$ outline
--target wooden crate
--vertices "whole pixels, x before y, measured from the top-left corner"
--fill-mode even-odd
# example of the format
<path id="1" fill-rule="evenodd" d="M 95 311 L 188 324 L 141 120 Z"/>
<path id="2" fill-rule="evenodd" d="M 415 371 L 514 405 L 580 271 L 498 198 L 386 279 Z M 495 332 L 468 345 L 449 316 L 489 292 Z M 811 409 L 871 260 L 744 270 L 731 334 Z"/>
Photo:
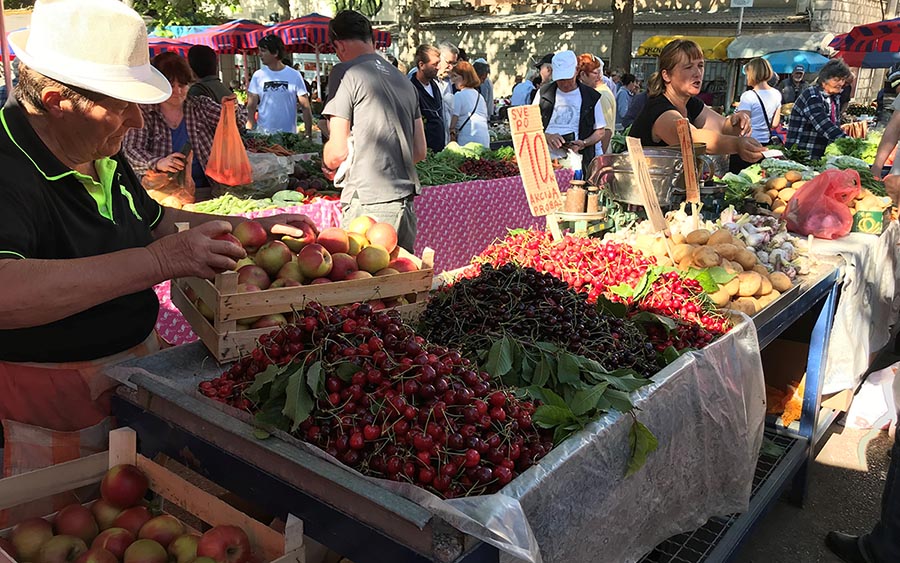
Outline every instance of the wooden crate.
<path id="1" fill-rule="evenodd" d="M 259 337 L 272 331 L 272 328 L 238 330 L 237 320 L 277 313 L 285 314 L 301 309 L 309 302 L 316 301 L 324 305 L 337 306 L 384 298 L 414 296 L 413 302 L 394 308 L 406 317 L 417 316 L 425 307 L 434 276 L 434 250 L 426 248 L 421 259 L 401 249 L 399 255 L 413 260 L 421 270 L 359 280 L 332 282 L 327 284 L 280 288 L 248 293 L 238 293 L 237 272 L 225 272 L 217 275 L 214 281 L 191 277 L 172 280 L 170 298 L 217 361 L 224 362 L 237 359 L 253 350 Z M 214 321 L 205 318 L 186 294 L 190 290 L 214 311 Z"/>
<path id="2" fill-rule="evenodd" d="M 0 510 L 93 484 L 99 484 L 110 467 L 125 463 L 136 465 L 148 476 L 150 490 L 211 526 L 224 525 L 238 526 L 248 534 L 255 560 L 276 563 L 305 563 L 302 522 L 291 516 L 284 533 L 278 532 L 185 480 L 168 469 L 137 453 L 136 446 L 136 434 L 130 427 L 110 431 L 109 450 L 75 460 L 0 480 Z M 0 563 L 19 563 L 13 558 L 0 548 Z"/>

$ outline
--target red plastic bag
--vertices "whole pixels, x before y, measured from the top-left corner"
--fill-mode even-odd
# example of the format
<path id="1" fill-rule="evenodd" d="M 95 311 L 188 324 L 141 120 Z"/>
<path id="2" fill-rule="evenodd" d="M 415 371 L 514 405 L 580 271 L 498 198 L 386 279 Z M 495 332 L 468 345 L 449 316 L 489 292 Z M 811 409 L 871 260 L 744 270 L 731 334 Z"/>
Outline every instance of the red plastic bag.
<path id="1" fill-rule="evenodd" d="M 222 101 L 221 115 L 215 133 L 209 158 L 205 172 L 209 178 L 221 184 L 232 186 L 252 183 L 252 173 L 250 163 L 238 129 L 235 114 L 235 100 L 227 99 Z"/>
<path id="2" fill-rule="evenodd" d="M 853 220 L 849 205 L 860 193 L 861 185 L 859 173 L 854 170 L 838 170 L 830 169 L 823 172 L 800 188 L 791 199 L 783 216 L 787 223 L 788 230 L 803 235 L 812 235 L 818 238 L 833 239 L 847 235 L 851 229 Z"/>

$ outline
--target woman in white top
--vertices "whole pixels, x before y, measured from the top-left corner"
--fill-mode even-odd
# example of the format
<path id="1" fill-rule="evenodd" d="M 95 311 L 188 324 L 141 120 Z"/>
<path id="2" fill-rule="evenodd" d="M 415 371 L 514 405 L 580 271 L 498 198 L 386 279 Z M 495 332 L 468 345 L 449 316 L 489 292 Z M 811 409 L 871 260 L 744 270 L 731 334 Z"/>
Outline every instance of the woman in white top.
<path id="1" fill-rule="evenodd" d="M 450 124 L 450 139 L 461 145 L 476 141 L 486 147 L 490 146 L 487 105 L 477 89 L 481 83 L 472 65 L 462 60 L 450 71 L 450 79 L 458 91 L 454 94 L 453 107 L 453 113 Z"/>
<path id="2" fill-rule="evenodd" d="M 741 96 L 738 111 L 744 110 L 750 112 L 751 118 L 751 136 L 764 145 L 768 144 L 771 136 L 770 130 L 776 128 L 780 121 L 782 96 L 780 91 L 769 85 L 769 81 L 774 73 L 768 61 L 761 58 L 754 58 L 746 64 L 745 69 L 748 84 L 752 89 L 745 92 Z"/>

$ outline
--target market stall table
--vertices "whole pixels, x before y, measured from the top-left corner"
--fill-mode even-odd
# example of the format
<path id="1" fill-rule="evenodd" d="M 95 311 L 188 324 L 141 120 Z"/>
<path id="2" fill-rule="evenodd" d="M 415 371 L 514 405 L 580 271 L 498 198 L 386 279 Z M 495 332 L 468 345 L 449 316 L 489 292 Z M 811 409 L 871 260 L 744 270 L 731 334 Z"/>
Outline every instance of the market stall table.
<path id="1" fill-rule="evenodd" d="M 454 501 L 454 508 L 507 523 L 521 505 L 546 561 L 591 561 L 600 550 L 612 561 L 633 561 L 669 535 L 698 525 L 713 515 L 742 511 L 747 507 L 754 462 L 761 442 L 765 405 L 762 371 L 754 327 L 746 322 L 705 349 L 686 354 L 653 378 L 654 383 L 636 394 L 637 415 L 660 439 L 660 447 L 635 475 L 624 477 L 629 455 L 630 415 L 606 415 L 561 445 L 504 489 L 506 502 Z M 258 440 L 251 425 L 232 416 L 194 391 L 198 382 L 221 373 L 199 342 L 164 351 L 112 370 L 111 375 L 138 387 L 137 393 L 120 393 L 113 403 L 118 420 L 137 429 L 142 438 L 140 449 L 147 455 L 163 452 L 181 459 L 188 457 L 195 468 L 240 496 L 255 499 L 277 515 L 290 510 L 304 519 L 308 535 L 360 563 L 420 561 L 411 554 L 418 552 L 433 558 L 431 534 L 450 523 L 459 528 L 474 523 L 433 507 L 427 510 L 379 485 L 310 454 L 304 447 L 276 439 Z M 349 521 L 334 524 L 336 517 L 329 510 L 351 515 L 358 525 L 375 532 L 382 548 L 348 532 Z M 281 482 L 263 496 L 259 483 Z M 315 507 L 296 504 L 300 497 L 317 499 Z M 444 528 L 448 546 L 460 540 Z M 384 541 L 402 544 L 389 548 Z M 432 520 L 444 523 L 431 527 Z"/>

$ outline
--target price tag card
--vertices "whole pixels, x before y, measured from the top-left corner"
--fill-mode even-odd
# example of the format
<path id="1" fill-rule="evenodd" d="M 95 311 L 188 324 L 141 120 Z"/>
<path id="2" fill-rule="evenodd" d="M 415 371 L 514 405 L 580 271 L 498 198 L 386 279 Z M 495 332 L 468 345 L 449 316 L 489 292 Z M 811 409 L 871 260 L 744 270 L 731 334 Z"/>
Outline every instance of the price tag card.
<path id="1" fill-rule="evenodd" d="M 509 109 L 509 117 L 514 147 L 520 172 L 531 212 L 533 216 L 544 216 L 562 208 L 562 199 L 556 179 L 544 133 L 539 107 L 531 105 L 513 107 Z"/>

